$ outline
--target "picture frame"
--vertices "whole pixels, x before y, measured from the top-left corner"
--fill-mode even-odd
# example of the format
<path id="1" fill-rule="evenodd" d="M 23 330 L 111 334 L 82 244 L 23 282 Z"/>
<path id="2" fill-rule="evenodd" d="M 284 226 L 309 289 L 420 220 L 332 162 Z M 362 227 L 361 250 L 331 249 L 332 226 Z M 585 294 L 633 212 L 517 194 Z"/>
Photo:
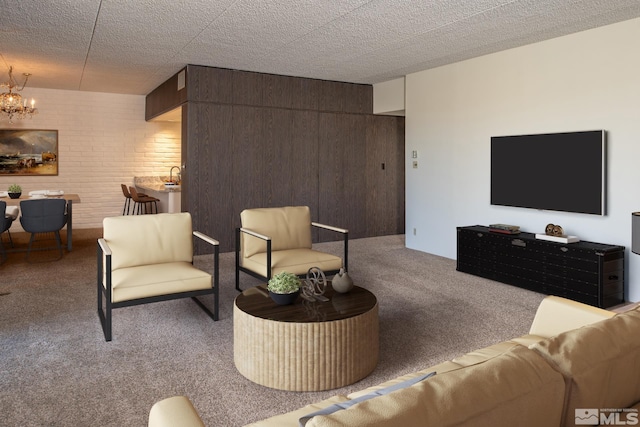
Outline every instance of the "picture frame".
<path id="1" fill-rule="evenodd" d="M 41 176 L 58 175 L 58 130 L 24 129 L 0 129 L 0 176 L 10 175 L 15 176 Z"/>

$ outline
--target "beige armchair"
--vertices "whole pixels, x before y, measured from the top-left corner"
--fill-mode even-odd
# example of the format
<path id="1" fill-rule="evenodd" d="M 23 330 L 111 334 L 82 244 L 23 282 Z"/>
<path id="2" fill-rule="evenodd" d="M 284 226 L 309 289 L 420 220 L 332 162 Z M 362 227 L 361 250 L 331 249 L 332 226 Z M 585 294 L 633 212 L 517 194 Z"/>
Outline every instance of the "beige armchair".
<path id="1" fill-rule="evenodd" d="M 97 262 L 97 278 L 98 312 L 106 341 L 112 341 L 112 309 L 173 299 L 190 297 L 214 320 L 218 320 L 219 290 L 219 242 L 201 233 L 192 230 L 192 222 L 190 213 L 181 213 L 134 216 L 107 217 L 103 220 L 104 238 L 98 239 Z M 198 238 L 212 245 L 214 250 L 213 270 L 211 274 L 193 266 L 193 236 Z M 213 294 L 214 304 L 213 313 L 196 297 Z"/>
<path id="2" fill-rule="evenodd" d="M 236 289 L 240 292 L 239 279 L 240 271 L 261 279 L 268 280 L 274 275 L 284 271 L 303 276 L 312 267 L 318 267 L 328 274 L 336 273 L 343 267 L 348 270 L 348 230 L 318 223 L 311 222 L 310 211 L 307 206 L 290 206 L 286 207 L 247 209 L 241 212 L 241 227 L 236 229 Z M 312 226 L 329 230 L 342 234 L 344 239 L 344 258 L 312 249 L 312 239 L 311 232 Z"/>

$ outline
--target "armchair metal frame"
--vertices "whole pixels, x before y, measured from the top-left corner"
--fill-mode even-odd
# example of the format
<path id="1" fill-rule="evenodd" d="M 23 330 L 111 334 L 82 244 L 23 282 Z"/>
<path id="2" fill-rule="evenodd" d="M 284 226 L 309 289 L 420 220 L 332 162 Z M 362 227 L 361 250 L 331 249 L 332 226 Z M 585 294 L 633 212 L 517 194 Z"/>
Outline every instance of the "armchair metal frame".
<path id="1" fill-rule="evenodd" d="M 197 231 L 192 231 L 193 235 L 214 247 L 213 285 L 211 289 L 198 290 L 160 295 L 117 302 L 112 302 L 112 291 L 111 262 L 112 252 L 106 241 L 102 238 L 98 239 L 97 250 L 97 299 L 98 313 L 101 323 L 106 341 L 112 341 L 112 309 L 170 300 L 185 298 L 192 298 L 203 311 L 216 322 L 219 318 L 219 242 L 216 240 Z M 202 303 L 197 297 L 212 294 L 214 297 L 214 307 L 213 312 Z M 102 268 L 106 268 L 106 272 L 105 285 L 102 284 L 104 269 Z M 104 295 L 105 304 L 104 311 L 102 300 Z M 105 267 L 103 267 L 103 256 L 105 259 Z"/>
<path id="2" fill-rule="evenodd" d="M 256 278 L 268 281 L 271 277 L 272 268 L 271 266 L 272 252 L 271 237 L 258 233 L 246 227 L 238 227 L 236 230 L 235 261 L 236 265 L 235 274 L 236 291 L 243 292 L 239 285 L 239 276 L 241 271 Z M 245 268 L 240 265 L 240 239 L 241 233 L 245 233 L 265 241 L 267 246 L 267 272 L 264 276 Z M 345 270 L 348 271 L 348 230 L 315 222 L 311 222 L 312 226 L 343 234 L 344 238 L 344 246 L 343 265 Z M 339 270 L 324 271 L 325 274 L 337 274 Z"/>

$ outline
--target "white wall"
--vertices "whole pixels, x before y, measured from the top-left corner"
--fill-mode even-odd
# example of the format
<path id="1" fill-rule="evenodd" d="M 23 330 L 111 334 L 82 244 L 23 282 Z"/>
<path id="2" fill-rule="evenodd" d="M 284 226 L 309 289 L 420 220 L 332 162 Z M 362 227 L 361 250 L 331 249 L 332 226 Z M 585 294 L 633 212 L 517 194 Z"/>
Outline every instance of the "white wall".
<path id="1" fill-rule="evenodd" d="M 103 217 L 121 214 L 124 200 L 120 184 L 133 184 L 133 176 L 144 175 L 168 175 L 171 166 L 180 164 L 180 124 L 144 122 L 145 96 L 127 95 L 31 88 L 27 86 L 22 94 L 30 99 L 35 98 L 39 113 L 31 119 L 16 120 L 11 125 L 6 118 L 0 119 L 0 129 L 58 129 L 59 176 L 12 176 L 0 175 L 0 190 L 4 190 L 14 182 L 21 185 L 25 194 L 32 190 L 51 189 L 61 189 L 68 193 L 78 193 L 81 200 L 81 204 L 74 204 L 73 214 L 74 228 L 101 228 Z M 19 221 L 15 221 L 10 230 L 21 231 Z"/>
<path id="2" fill-rule="evenodd" d="M 477 224 L 504 223 L 520 225 L 524 231 L 542 232 L 547 223 L 561 224 L 568 234 L 575 234 L 584 240 L 627 246 L 626 266 L 627 298 L 632 301 L 640 301 L 640 256 L 631 253 L 631 212 L 640 210 L 640 51 L 640 19 L 636 19 L 409 75 L 406 79 L 406 242 L 408 247 L 456 259 L 456 227 Z M 490 205 L 490 136 L 590 130 L 603 129 L 608 131 L 608 212 L 606 216 L 597 216 L 494 206 Z M 418 150 L 418 169 L 411 168 L 410 152 Z M 548 167 L 562 167 L 562 162 L 550 161 Z"/>
<path id="3" fill-rule="evenodd" d="M 373 113 L 376 114 L 404 116 L 405 112 L 405 77 L 379 83 L 373 85 Z"/>

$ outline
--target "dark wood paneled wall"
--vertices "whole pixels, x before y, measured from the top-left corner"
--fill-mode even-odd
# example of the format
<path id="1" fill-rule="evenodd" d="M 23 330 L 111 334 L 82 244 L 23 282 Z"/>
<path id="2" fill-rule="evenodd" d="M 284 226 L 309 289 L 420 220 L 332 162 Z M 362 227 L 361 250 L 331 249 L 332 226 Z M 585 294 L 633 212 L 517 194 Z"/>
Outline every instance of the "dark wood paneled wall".
<path id="1" fill-rule="evenodd" d="M 145 120 L 150 120 L 160 115 L 176 108 L 186 102 L 187 98 L 187 92 L 186 87 L 178 90 L 178 77 L 181 72 L 186 72 L 185 68 L 166 81 L 153 91 L 146 96 L 145 113 Z M 186 83 L 186 74 L 185 76 L 185 85 Z"/>
<path id="2" fill-rule="evenodd" d="M 195 228 L 219 240 L 222 252 L 234 250 L 234 230 L 239 225 L 239 213 L 246 208 L 294 205 L 308 205 L 312 212 L 312 220 L 349 229 L 351 238 L 404 233 L 404 118 L 372 115 L 372 86 L 204 67 L 189 65 L 187 69 L 187 100 L 183 107 L 183 173 L 182 208 L 192 213 Z M 340 239 L 337 234 L 316 232 L 315 239 L 321 241 Z"/>

